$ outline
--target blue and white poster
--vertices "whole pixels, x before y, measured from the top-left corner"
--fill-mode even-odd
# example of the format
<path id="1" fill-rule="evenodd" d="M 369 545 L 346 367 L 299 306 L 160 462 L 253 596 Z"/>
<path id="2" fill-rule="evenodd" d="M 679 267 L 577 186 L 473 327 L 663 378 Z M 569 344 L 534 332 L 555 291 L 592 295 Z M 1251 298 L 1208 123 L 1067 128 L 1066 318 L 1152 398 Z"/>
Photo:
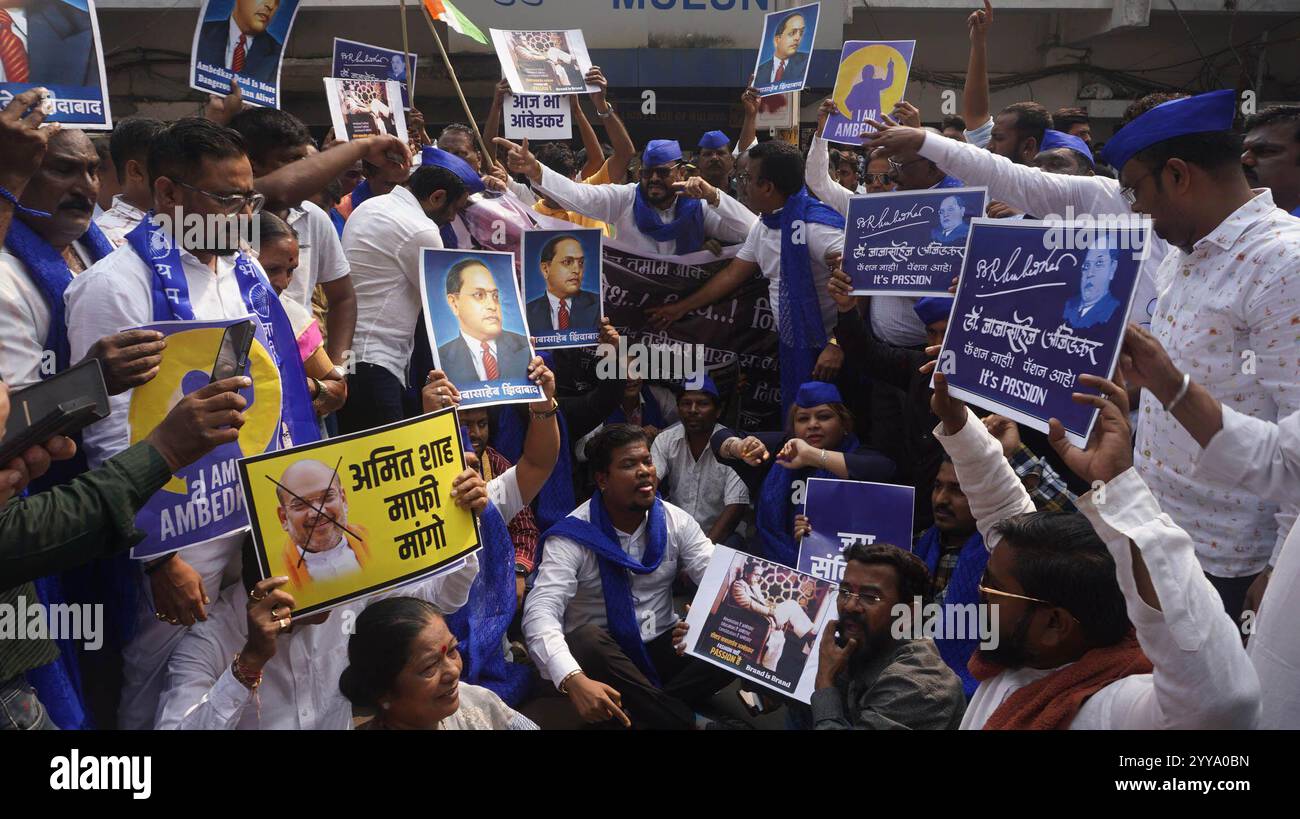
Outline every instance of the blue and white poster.
<path id="1" fill-rule="evenodd" d="M 879 193 L 851 198 L 845 228 L 844 270 L 853 278 L 853 294 L 858 295 L 948 296 L 951 282 L 961 271 L 971 220 L 983 216 L 987 195 L 985 187 L 973 187 Z"/>
<path id="2" fill-rule="evenodd" d="M 258 106 L 278 108 L 282 57 L 299 5 L 298 0 L 203 0 L 192 43 L 191 87 L 204 92 L 220 95 L 230 94 L 232 80 L 237 80 L 245 101 Z"/>
<path id="3" fill-rule="evenodd" d="M 804 88 L 810 64 L 820 7 L 818 2 L 791 9 L 771 12 L 766 15 L 763 35 L 759 47 L 752 85 L 761 97 L 798 91 Z"/>
<path id="4" fill-rule="evenodd" d="M 133 558 L 142 559 L 201 544 L 248 527 L 249 523 L 237 465 L 240 458 L 279 450 L 289 443 L 281 421 L 282 389 L 279 372 L 268 349 L 261 322 L 254 322 L 256 333 L 249 355 L 248 375 L 254 384 L 239 392 L 248 402 L 237 442 L 223 444 L 194 463 L 179 470 L 137 513 L 134 524 L 147 536 L 130 551 Z M 152 380 L 132 391 L 128 414 L 131 445 L 145 439 L 184 396 L 208 384 L 226 328 L 247 319 L 213 321 L 173 321 L 154 323 L 138 328 L 165 333 L 167 345 L 159 372 Z"/>
<path id="5" fill-rule="evenodd" d="M 460 393 L 463 407 L 545 400 L 542 389 L 528 379 L 528 366 L 534 356 L 514 268 L 513 253 L 426 248 L 422 251 L 420 277 L 424 314 L 435 367 L 444 371 Z"/>
<path id="6" fill-rule="evenodd" d="M 801 540 L 797 567 L 799 571 L 835 583 L 842 582 L 846 564 L 842 555 L 845 549 L 856 544 L 890 544 L 911 552 L 915 488 L 909 486 L 836 479 L 808 478 L 803 514 L 808 518 L 813 531 Z"/>
<path id="7" fill-rule="evenodd" d="M 7 106 L 14 97 L 32 88 L 43 87 L 50 93 L 44 101 L 47 123 L 58 123 L 87 130 L 109 130 L 112 126 L 103 51 L 94 0 L 8 0 L 0 4 L 0 81 L 0 110 Z"/>
<path id="8" fill-rule="evenodd" d="M 832 99 L 837 107 L 828 119 L 822 136 L 829 141 L 857 146 L 862 145 L 862 136 L 875 130 L 867 120 L 880 121 L 882 114 L 888 114 L 904 97 L 916 41 L 854 41 L 844 42 Z"/>
<path id="9" fill-rule="evenodd" d="M 527 323 L 536 349 L 554 349 L 568 347 L 593 346 L 598 343 L 600 321 L 603 315 L 601 264 L 603 235 L 600 229 L 576 228 L 571 230 L 531 230 L 524 233 L 522 258 L 524 266 L 523 282 Z"/>
<path id="10" fill-rule="evenodd" d="M 410 108 L 409 88 L 414 84 L 418 57 L 412 53 L 404 54 L 400 51 L 335 37 L 333 43 L 333 53 L 331 77 L 345 79 L 356 79 L 376 81 L 394 80 L 401 85 L 402 108 Z"/>
<path id="11" fill-rule="evenodd" d="M 1114 371 L 1141 264 L 1147 252 L 1149 224 L 1137 221 L 1130 226 L 1099 226 L 1086 222 L 1007 221 L 981 218 L 972 221 L 964 266 L 939 363 L 954 396 L 1046 433 L 1050 417 L 1060 419 L 1071 443 L 1085 446 L 1098 410 L 1072 401 L 1071 393 L 1084 390 L 1077 380 L 1084 373 L 1109 378 Z"/>

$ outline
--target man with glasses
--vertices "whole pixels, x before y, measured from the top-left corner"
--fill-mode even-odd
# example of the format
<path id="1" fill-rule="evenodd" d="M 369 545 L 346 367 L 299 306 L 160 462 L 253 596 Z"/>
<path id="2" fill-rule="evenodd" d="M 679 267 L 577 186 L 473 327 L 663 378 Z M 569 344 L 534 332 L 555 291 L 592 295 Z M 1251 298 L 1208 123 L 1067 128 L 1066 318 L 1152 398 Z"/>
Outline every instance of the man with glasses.
<path id="1" fill-rule="evenodd" d="M 902 730 L 950 730 L 958 728 L 967 705 L 960 680 L 943 660 L 933 639 L 911 637 L 911 628 L 895 636 L 895 606 L 911 607 L 915 599 L 929 600 L 930 578 L 925 566 L 917 557 L 890 544 L 856 544 L 844 551 L 845 573 L 837 594 L 838 620 L 827 621 L 821 637 L 817 670 L 811 702 L 812 727 L 821 730 L 849 729 Z"/>
<path id="2" fill-rule="evenodd" d="M 680 147 L 676 141 L 652 140 L 643 153 L 639 184 L 611 185 L 589 185 L 576 182 L 541 164 L 528 149 L 526 140 L 519 145 L 498 137 L 494 142 L 509 150 L 509 171 L 526 175 L 542 196 L 566 209 L 612 225 L 620 242 L 635 251 L 667 255 L 693 253 L 703 249 L 707 238 L 733 244 L 744 241 L 757 217 L 736 200 L 701 177 L 686 180 Z"/>
<path id="3" fill-rule="evenodd" d="M 511 380 L 520 381 L 526 378 L 532 354 L 527 337 L 504 330 L 500 288 L 491 271 L 478 259 L 470 258 L 458 262 L 449 269 L 446 279 L 446 300 L 458 323 L 460 332 L 456 337 L 438 348 L 438 363 L 452 382 L 462 386 L 485 381 Z"/>
<path id="4" fill-rule="evenodd" d="M 288 320 L 260 266 L 247 250 L 246 241 L 265 198 L 254 191 L 254 175 L 240 134 L 204 119 L 190 118 L 173 123 L 153 140 L 146 161 L 157 217 L 144 220 L 127 236 L 127 242 L 76 279 L 66 293 L 70 348 L 79 357 L 105 334 L 158 321 L 238 319 L 254 314 L 264 321 Z M 143 564 L 137 578 L 139 604 L 134 613 L 134 635 L 123 651 L 124 679 L 118 727 L 137 729 L 152 726 L 168 658 L 187 627 L 206 618 L 208 601 L 216 599 L 223 574 L 236 558 L 243 533 L 237 531 L 186 550 L 181 558 L 176 552 Z M 319 432 L 294 344 L 275 360 L 282 373 L 282 441 L 285 446 L 317 440 Z M 130 390 L 110 398 L 111 416 L 85 430 L 84 445 L 92 468 L 131 445 Z"/>

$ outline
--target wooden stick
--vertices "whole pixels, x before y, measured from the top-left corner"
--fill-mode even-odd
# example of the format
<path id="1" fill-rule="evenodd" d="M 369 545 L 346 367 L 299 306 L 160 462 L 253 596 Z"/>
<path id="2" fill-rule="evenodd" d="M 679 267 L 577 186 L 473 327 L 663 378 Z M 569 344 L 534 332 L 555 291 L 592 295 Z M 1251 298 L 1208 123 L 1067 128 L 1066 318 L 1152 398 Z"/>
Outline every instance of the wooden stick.
<path id="1" fill-rule="evenodd" d="M 437 31 L 435 24 L 426 7 L 422 3 L 423 17 L 428 25 L 437 45 L 450 78 L 464 110 L 468 122 L 479 144 L 483 160 L 489 164 L 489 170 L 492 163 L 492 153 L 488 148 L 474 118 L 440 36 Z"/>
<path id="2" fill-rule="evenodd" d="M 401 9 L 401 26 L 403 53 L 403 61 L 407 63 L 407 58 L 410 54 L 407 23 L 407 11 L 406 0 L 399 0 Z M 414 109 L 415 103 L 414 76 L 412 67 L 408 63 L 406 80 L 407 88 L 407 95 L 410 102 L 410 106 Z"/>

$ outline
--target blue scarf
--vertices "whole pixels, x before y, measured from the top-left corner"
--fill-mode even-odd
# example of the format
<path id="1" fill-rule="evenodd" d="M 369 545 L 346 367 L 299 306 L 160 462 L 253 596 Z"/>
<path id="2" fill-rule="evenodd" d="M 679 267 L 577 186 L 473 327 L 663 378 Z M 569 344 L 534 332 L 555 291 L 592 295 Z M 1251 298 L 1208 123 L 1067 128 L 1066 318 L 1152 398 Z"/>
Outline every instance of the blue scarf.
<path id="1" fill-rule="evenodd" d="M 634 217 L 637 228 L 644 234 L 658 242 L 676 241 L 675 254 L 686 254 L 698 251 L 702 248 L 705 237 L 703 205 L 699 200 L 681 195 L 677 197 L 674 206 L 674 219 L 666 224 L 660 220 L 658 212 L 646 199 L 641 185 L 637 185 L 634 202 Z"/>
<path id="2" fill-rule="evenodd" d="M 479 552 L 479 571 L 472 583 L 466 605 L 445 617 L 448 627 L 460 642 L 464 665 L 461 677 L 467 682 L 489 688 L 511 706 L 518 706 L 530 693 L 531 679 L 527 666 L 506 662 L 503 653 L 503 638 L 513 618 L 516 607 L 516 592 L 514 574 L 514 547 L 505 521 L 496 506 L 490 502 L 479 516 L 479 529 L 484 548 Z"/>
<path id="3" fill-rule="evenodd" d="M 943 603 L 958 605 L 980 602 L 979 584 L 989 558 L 989 553 L 980 534 L 976 532 L 971 535 L 960 551 L 957 563 L 945 589 Z M 977 636 L 963 640 L 936 638 L 935 642 L 944 661 L 961 679 L 967 698 L 971 697 L 979 684 L 968 668 L 969 660 L 980 644 Z M 926 564 L 933 577 L 943 550 L 941 535 L 937 527 L 933 526 L 917 539 L 913 552 Z"/>
<path id="4" fill-rule="evenodd" d="M 573 484 L 572 454 L 564 413 L 559 411 L 555 416 L 559 426 L 560 436 L 560 449 L 556 464 L 534 501 L 533 506 L 539 530 L 543 532 L 556 523 L 566 518 L 576 506 Z M 516 406 L 507 405 L 500 408 L 494 429 L 493 447 L 512 463 L 517 463 L 522 454 L 527 425 Z M 541 561 L 540 543 L 536 560 Z"/>
<path id="5" fill-rule="evenodd" d="M 826 469 L 808 470 L 792 470 L 774 461 L 777 453 L 772 453 L 773 463 L 763 481 L 756 511 L 756 523 L 759 534 L 758 544 L 763 552 L 757 556 L 797 569 L 799 548 L 793 536 L 793 522 L 795 514 L 791 497 L 791 483 L 800 477 L 800 473 L 808 472 L 804 479 L 808 477 L 840 479 L 839 476 Z M 859 448 L 859 440 L 852 434 L 848 434 L 842 440 L 839 446 L 827 449 L 844 453 L 853 452 Z"/>
<path id="6" fill-rule="evenodd" d="M 646 547 L 641 561 L 635 560 L 623 550 L 603 504 L 603 494 L 597 488 L 589 502 L 590 522 L 569 515 L 546 530 L 539 540 L 543 543 L 552 536 L 563 536 L 593 551 L 598 561 L 609 631 L 623 651 L 656 688 L 662 685 L 646 650 L 637 621 L 628 571 L 644 575 L 658 569 L 667 551 L 667 523 L 663 502 L 657 498 L 649 511 L 645 536 Z"/>
<path id="7" fill-rule="evenodd" d="M 439 226 L 440 236 L 445 249 L 458 249 L 458 240 L 453 225 L 450 223 Z"/>
<path id="8" fill-rule="evenodd" d="M 373 196 L 374 194 L 368 179 L 364 179 L 354 188 L 350 196 L 350 203 L 353 212 L 364 202 Z"/>
<path id="9" fill-rule="evenodd" d="M 282 401 L 281 419 L 295 446 L 320 440 L 320 429 L 306 384 L 306 377 L 291 324 L 279 300 L 259 267 L 242 252 L 236 255 L 235 274 L 244 304 L 260 323 L 270 352 L 281 377 Z M 173 240 L 156 226 L 152 211 L 126 237 L 127 242 L 152 271 L 153 321 L 192 321 L 196 319 L 188 294 L 188 282 L 183 270 L 180 253 Z"/>
<path id="10" fill-rule="evenodd" d="M 52 246 L 22 221 L 13 219 L 5 244 L 17 258 L 23 262 L 41 293 L 50 312 L 50 325 L 44 349 L 54 351 L 56 360 L 55 372 L 62 372 L 70 366 L 70 351 L 67 332 L 64 294 L 73 277 L 66 261 Z M 94 263 L 111 253 L 115 248 L 92 222 L 81 238 Z"/>
<path id="11" fill-rule="evenodd" d="M 761 216 L 764 227 L 781 230 L 781 249 L 779 287 L 779 359 L 783 416 L 787 414 L 800 384 L 809 381 L 818 356 L 827 342 L 812 270 L 806 225 L 819 224 L 839 230 L 844 230 L 845 220 L 839 213 L 810 195 L 805 187 L 797 192 L 789 197 L 781 211 Z M 795 225 L 805 234 L 803 243 L 795 243 Z"/>

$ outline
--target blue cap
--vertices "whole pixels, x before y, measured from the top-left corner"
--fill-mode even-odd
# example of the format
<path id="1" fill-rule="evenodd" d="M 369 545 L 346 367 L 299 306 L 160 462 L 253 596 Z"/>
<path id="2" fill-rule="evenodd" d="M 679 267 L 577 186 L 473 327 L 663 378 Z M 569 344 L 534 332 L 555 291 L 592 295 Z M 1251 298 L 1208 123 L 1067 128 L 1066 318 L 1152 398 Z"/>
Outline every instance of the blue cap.
<path id="1" fill-rule="evenodd" d="M 1232 128 L 1236 107 L 1236 94 L 1230 88 L 1169 101 L 1155 107 L 1134 119 L 1118 131 L 1106 144 L 1101 157 L 1118 172 L 1137 153 L 1160 142 L 1188 134 L 1227 131 Z"/>
<path id="2" fill-rule="evenodd" d="M 725 133 L 719 130 L 715 130 L 705 133 L 698 144 L 701 149 L 721 149 L 726 147 L 730 144 L 730 140 Z"/>
<path id="3" fill-rule="evenodd" d="M 643 154 L 642 165 L 647 168 L 667 165 L 681 160 L 683 156 L 679 143 L 674 140 L 652 140 L 648 144 Z"/>
<path id="4" fill-rule="evenodd" d="M 1061 148 L 1069 148 L 1083 155 L 1091 166 L 1096 167 L 1091 150 L 1085 141 L 1078 137 L 1057 130 L 1046 129 L 1040 148 L 1041 152 Z"/>
<path id="5" fill-rule="evenodd" d="M 432 165 L 442 167 L 455 173 L 462 181 L 471 195 L 486 190 L 481 178 L 468 163 L 453 154 L 433 146 L 427 146 L 422 149 L 421 156 L 421 166 Z"/>
<path id="6" fill-rule="evenodd" d="M 706 393 L 712 395 L 716 400 L 720 401 L 720 393 L 714 381 L 707 375 L 702 375 L 699 381 L 699 385 L 695 387 L 690 386 L 691 381 L 686 382 L 685 392 L 697 391 Z"/>
<path id="7" fill-rule="evenodd" d="M 806 409 L 825 404 L 834 403 L 843 403 L 841 395 L 835 385 L 825 382 L 812 381 L 802 384 L 798 389 L 795 401 L 795 405 L 801 408 Z"/>
<path id="8" fill-rule="evenodd" d="M 925 326 L 941 320 L 947 320 L 950 316 L 954 299 L 947 297 L 926 297 L 918 300 L 914 306 L 914 310 Z"/>

